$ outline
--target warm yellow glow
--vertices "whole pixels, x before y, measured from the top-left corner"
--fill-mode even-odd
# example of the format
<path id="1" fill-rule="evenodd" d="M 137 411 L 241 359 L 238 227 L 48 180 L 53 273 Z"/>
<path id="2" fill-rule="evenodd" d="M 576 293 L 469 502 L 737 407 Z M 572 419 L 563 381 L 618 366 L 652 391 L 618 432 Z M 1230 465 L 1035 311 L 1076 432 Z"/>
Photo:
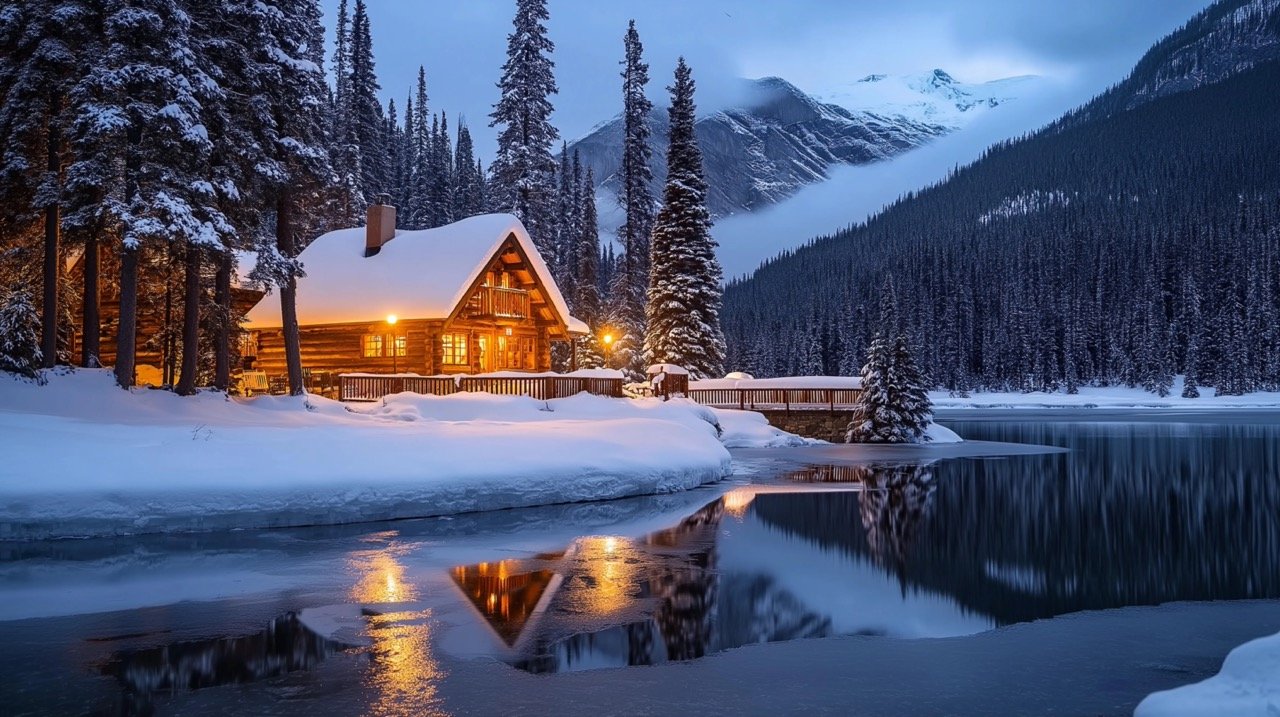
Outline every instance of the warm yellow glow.
<path id="1" fill-rule="evenodd" d="M 755 492 L 748 488 L 737 488 L 724 495 L 723 499 L 723 503 L 725 511 L 734 516 L 740 518 L 744 516 L 747 508 L 751 503 L 755 496 Z"/>
<path id="2" fill-rule="evenodd" d="M 607 346 L 612 344 L 614 340 L 613 334 L 606 333 L 602 338 L 603 342 Z"/>
<path id="3" fill-rule="evenodd" d="M 368 634 L 372 641 L 371 658 L 365 680 L 374 696 L 367 715 L 446 715 L 437 686 L 447 674 L 440 666 L 432 651 L 431 639 L 432 615 L 430 610 L 385 613 L 369 616 Z"/>
<path id="4" fill-rule="evenodd" d="M 417 592 L 413 585 L 405 581 L 405 568 L 396 560 L 401 551 L 394 546 L 376 550 L 358 551 L 349 560 L 350 569 L 357 575 L 357 581 L 350 591 L 350 597 L 353 602 L 366 603 L 393 603 L 417 599 Z"/>
<path id="5" fill-rule="evenodd" d="M 590 578 L 590 587 L 584 595 L 585 605 L 590 612 L 601 615 L 615 612 L 629 605 L 636 575 L 634 549 L 627 538 L 608 536 L 580 538 L 577 545 L 577 557 Z"/>
<path id="6" fill-rule="evenodd" d="M 398 317 L 394 314 L 389 314 L 386 318 L 386 322 L 390 325 L 394 325 L 398 322 Z"/>

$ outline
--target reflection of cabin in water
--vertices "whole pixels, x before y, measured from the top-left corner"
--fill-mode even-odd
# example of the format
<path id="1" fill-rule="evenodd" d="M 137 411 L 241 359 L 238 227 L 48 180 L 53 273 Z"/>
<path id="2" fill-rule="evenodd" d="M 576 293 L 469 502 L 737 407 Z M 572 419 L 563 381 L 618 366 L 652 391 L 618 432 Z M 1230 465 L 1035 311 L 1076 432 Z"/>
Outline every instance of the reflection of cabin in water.
<path id="1" fill-rule="evenodd" d="M 340 373 L 390 373 L 394 370 L 426 375 L 504 371 L 548 371 L 551 367 L 551 345 L 587 334 L 586 324 L 570 316 L 564 299 L 522 223 L 512 215 L 479 215 L 440 228 L 418 231 L 396 231 L 394 207 L 372 206 L 367 227 L 330 232 L 317 239 L 298 256 L 306 276 L 298 281 L 297 306 L 303 367 L 312 371 Z M 254 358 L 253 367 L 275 377 L 285 373 L 280 298 L 269 295 L 247 314 L 248 336 L 243 353 Z"/>

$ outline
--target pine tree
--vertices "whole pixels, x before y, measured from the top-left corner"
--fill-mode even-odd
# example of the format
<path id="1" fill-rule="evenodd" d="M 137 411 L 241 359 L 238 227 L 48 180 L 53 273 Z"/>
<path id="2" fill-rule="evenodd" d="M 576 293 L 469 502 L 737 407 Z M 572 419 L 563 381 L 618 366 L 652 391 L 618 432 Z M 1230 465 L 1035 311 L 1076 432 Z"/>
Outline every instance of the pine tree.
<path id="1" fill-rule="evenodd" d="M 905 338 L 900 337 L 891 344 L 881 333 L 877 333 L 872 342 L 867 361 L 861 370 L 862 391 L 846 436 L 846 442 L 891 443 L 912 443 L 927 440 L 926 430 L 931 416 L 931 407 L 919 373 L 907 347 Z"/>
<path id="2" fill-rule="evenodd" d="M 42 356 L 39 337 L 40 320 L 28 292 L 15 286 L 7 292 L 0 301 L 0 371 L 7 371 L 33 378 L 37 376 L 42 363 Z"/>
<path id="3" fill-rule="evenodd" d="M 302 395 L 304 389 L 296 305 L 296 280 L 303 275 L 296 259 L 301 238 L 315 234 L 314 218 L 324 204 L 332 171 L 324 148 L 326 140 L 322 114 L 326 86 L 321 62 L 323 46 L 318 0 L 263 0 L 260 33 L 264 39 L 256 59 L 261 70 L 251 88 L 265 115 L 259 130 L 269 162 L 259 166 L 254 180 L 266 206 L 274 208 L 274 231 L 262 231 L 255 240 L 260 259 L 254 271 L 254 279 L 279 288 L 287 369 L 291 395 Z M 363 14 L 363 2 L 357 2 L 357 15 Z"/>
<path id="4" fill-rule="evenodd" d="M 675 83 L 671 86 L 670 141 L 668 152 L 668 175 L 664 190 L 664 204 L 657 216 L 652 233 L 651 275 L 647 299 L 645 351 L 655 363 L 673 363 L 686 368 L 694 378 L 722 376 L 725 350 L 719 319 L 722 273 L 715 255 L 716 243 L 710 232 L 711 223 L 706 204 L 706 189 L 701 156 L 694 130 L 696 114 L 693 96 L 694 84 L 689 68 L 681 57 L 675 72 Z"/>
<path id="5" fill-rule="evenodd" d="M 104 186 L 119 186 L 122 192 L 103 203 L 122 231 L 120 297 L 116 374 L 119 385 L 132 386 L 135 368 L 139 254 L 144 244 L 171 242 L 179 246 L 217 246 L 218 228 L 225 220 L 216 209 L 211 185 L 202 175 L 212 149 L 195 89 L 204 85 L 191 37 L 190 16 L 171 0 L 110 3 L 106 9 L 103 57 L 93 65 L 77 89 L 76 163 L 67 170 L 81 181 L 91 175 Z"/>
<path id="6" fill-rule="evenodd" d="M 87 22 L 88 9 L 75 2 L 60 3 L 42 2 L 9 6 L 6 25 L 13 27 L 13 37 L 3 46 L 8 67 L 4 86 L 0 86 L 4 101 L 0 109 L 0 179 L 6 214 L 17 210 L 26 219 L 38 213 L 43 237 L 41 283 L 44 293 L 40 304 L 42 361 L 51 368 L 58 359 L 59 307 L 62 285 L 61 264 L 63 185 L 63 165 L 67 148 L 68 102 L 80 56 L 79 39 L 87 34 L 82 26 Z"/>
<path id="7" fill-rule="evenodd" d="M 604 366 L 604 359 L 599 342 L 598 332 L 600 328 L 601 310 L 598 280 L 600 252 L 596 204 L 594 192 L 589 190 L 578 192 L 581 203 L 578 240 L 576 282 L 574 286 L 573 309 L 575 315 L 587 324 L 590 330 L 587 336 L 579 340 L 578 355 L 578 365 L 583 368 L 596 368 Z M 593 187 L 594 178 L 593 171 L 588 167 L 583 187 Z M 575 166 L 579 163 L 575 152 Z"/>
<path id="8" fill-rule="evenodd" d="M 414 110 L 414 132 L 411 140 L 412 148 L 412 165 L 409 194 L 409 199 L 405 208 L 405 225 L 410 228 L 421 229 L 433 226 L 430 199 L 432 187 L 432 168 L 433 144 L 431 134 L 430 120 L 432 116 L 429 110 L 426 80 L 424 67 L 420 66 L 418 71 Z"/>
<path id="9" fill-rule="evenodd" d="M 483 213 L 483 175 L 474 156 L 474 145 L 467 125 L 460 121 L 458 125 L 452 202 L 454 219 L 458 220 Z"/>
<path id="10" fill-rule="evenodd" d="M 432 220 L 432 226 L 439 226 L 453 222 L 452 205 L 452 174 L 453 156 L 448 130 L 447 117 L 442 111 L 439 116 L 433 119 L 432 134 L 433 148 L 431 158 L 432 175 L 431 179 L 430 200 Z"/>
<path id="11" fill-rule="evenodd" d="M 654 219 L 654 201 L 651 188 L 653 179 L 651 166 L 652 150 L 650 143 L 650 116 L 653 104 L 645 96 L 645 88 L 649 80 L 647 63 L 643 62 L 643 47 L 632 19 L 624 36 L 623 105 L 624 134 L 618 199 L 625 212 L 625 219 L 618 232 L 624 253 L 624 263 L 632 285 L 639 288 L 638 298 L 649 285 L 649 245 Z"/>
<path id="12" fill-rule="evenodd" d="M 490 206 L 515 214 L 524 224 L 540 253 L 550 257 L 552 250 L 554 183 L 555 162 L 550 150 L 559 134 L 549 121 L 553 110 L 550 98 L 557 90 L 551 57 L 554 47 L 543 24 L 549 17 L 545 0 L 518 0 L 513 31 L 508 37 L 507 59 L 503 66 L 499 85 L 501 96 L 491 115 L 491 126 L 500 127 L 497 154 L 490 168 L 492 180 L 488 189 Z"/>
<path id="13" fill-rule="evenodd" d="M 388 189 L 385 141 L 385 125 L 381 103 L 377 95 L 380 89 L 375 72 L 370 24 L 364 0 L 356 0 L 352 22 L 349 94 L 350 104 L 348 138 L 358 152 L 360 192 L 366 201 L 374 201 Z M 362 213 L 364 206 L 357 208 Z"/>

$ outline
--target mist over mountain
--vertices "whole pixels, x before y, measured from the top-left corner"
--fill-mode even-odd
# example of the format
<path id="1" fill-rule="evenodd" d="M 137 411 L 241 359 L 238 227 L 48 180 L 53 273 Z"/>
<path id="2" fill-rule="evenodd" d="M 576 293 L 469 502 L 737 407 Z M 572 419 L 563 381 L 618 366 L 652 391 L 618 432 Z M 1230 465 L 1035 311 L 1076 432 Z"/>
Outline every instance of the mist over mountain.
<path id="1" fill-rule="evenodd" d="M 825 182 L 838 167 L 865 165 L 892 159 L 964 127 L 973 118 L 1013 100 L 1035 82 L 1035 78 L 1015 78 L 977 85 L 961 84 L 941 69 L 912 78 L 872 75 L 853 90 L 840 89 L 826 95 L 826 102 L 777 77 L 744 80 L 737 105 L 712 111 L 699 118 L 697 132 L 710 188 L 709 207 L 716 218 L 762 209 L 787 199 L 805 186 Z M 622 119 L 614 117 L 568 146 L 581 153 L 584 165 L 593 168 L 602 197 L 609 198 L 616 192 L 617 172 L 621 163 Z M 659 102 L 651 116 L 655 193 L 665 179 L 665 150 L 668 134 L 666 110 Z M 608 207 L 601 208 L 602 225 L 610 230 Z"/>

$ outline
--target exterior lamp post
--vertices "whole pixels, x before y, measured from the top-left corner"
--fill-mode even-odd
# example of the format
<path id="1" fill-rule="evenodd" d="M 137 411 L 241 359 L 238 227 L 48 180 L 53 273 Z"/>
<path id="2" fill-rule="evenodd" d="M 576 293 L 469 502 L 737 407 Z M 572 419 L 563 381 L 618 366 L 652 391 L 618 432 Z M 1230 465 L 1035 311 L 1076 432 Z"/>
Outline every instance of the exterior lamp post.
<path id="1" fill-rule="evenodd" d="M 610 333 L 606 333 L 601 337 L 605 347 L 605 357 L 606 367 L 609 367 L 611 362 L 611 350 L 614 340 L 614 336 Z"/>
<path id="2" fill-rule="evenodd" d="M 398 343 L 394 328 L 398 319 L 395 314 L 389 314 L 386 318 L 386 323 L 392 328 L 391 340 L 391 351 L 393 359 L 393 374 L 398 374 Z"/>

